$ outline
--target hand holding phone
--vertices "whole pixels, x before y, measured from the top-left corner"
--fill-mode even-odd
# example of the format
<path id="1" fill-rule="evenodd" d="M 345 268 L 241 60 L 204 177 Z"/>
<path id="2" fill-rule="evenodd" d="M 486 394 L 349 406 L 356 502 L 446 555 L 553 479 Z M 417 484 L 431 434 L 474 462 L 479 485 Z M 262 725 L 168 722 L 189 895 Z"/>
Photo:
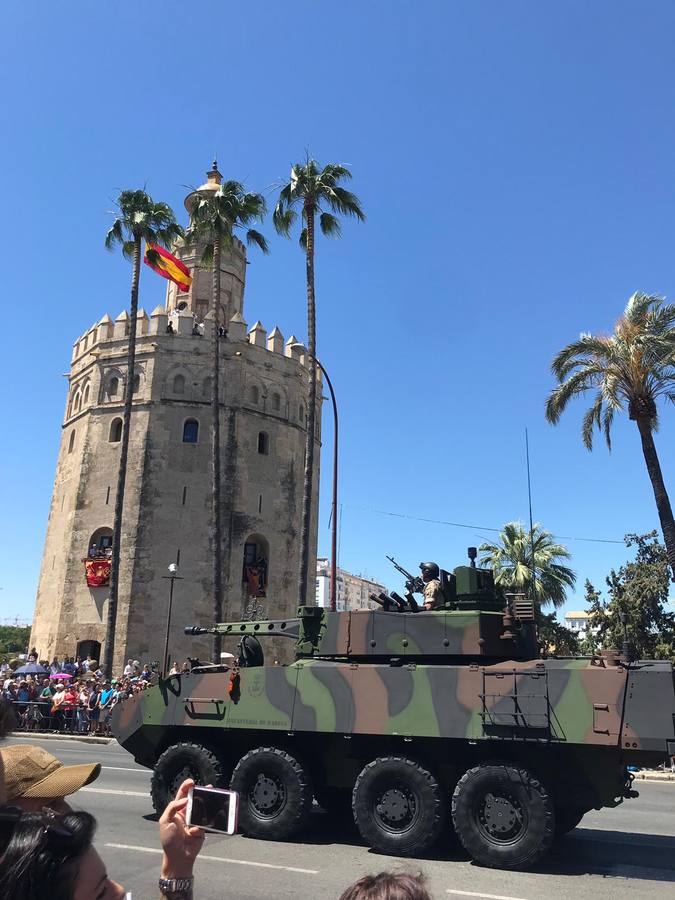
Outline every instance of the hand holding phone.
<path id="1" fill-rule="evenodd" d="M 186 821 L 189 827 L 197 826 L 208 832 L 227 834 L 235 834 L 237 829 L 239 797 L 238 793 L 230 790 L 195 786 L 189 790 Z"/>

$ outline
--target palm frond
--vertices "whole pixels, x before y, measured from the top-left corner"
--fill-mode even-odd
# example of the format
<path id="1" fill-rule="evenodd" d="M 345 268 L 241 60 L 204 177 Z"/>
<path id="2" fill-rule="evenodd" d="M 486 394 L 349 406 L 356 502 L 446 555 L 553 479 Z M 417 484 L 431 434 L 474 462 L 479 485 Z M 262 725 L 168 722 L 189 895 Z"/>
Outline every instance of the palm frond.
<path id="1" fill-rule="evenodd" d="M 341 227 L 338 219 L 330 213 L 325 212 L 320 214 L 320 225 L 321 231 L 325 236 L 339 238 L 341 235 Z"/>
<path id="2" fill-rule="evenodd" d="M 301 231 L 299 238 L 299 243 L 302 249 L 306 251 L 307 249 L 307 229 L 305 226 Z"/>
<path id="3" fill-rule="evenodd" d="M 268 254 L 269 252 L 269 248 L 266 239 L 261 233 L 254 229 L 248 229 L 246 233 L 247 245 L 255 245 L 259 247 L 263 253 Z"/>
<path id="4" fill-rule="evenodd" d="M 584 444 L 590 452 L 593 448 L 593 433 L 595 428 L 601 428 L 601 416 L 604 398 L 603 393 L 599 391 L 593 404 L 585 414 L 582 425 L 582 435 Z"/>
<path id="5" fill-rule="evenodd" d="M 124 239 L 123 236 L 123 228 L 121 219 L 117 218 L 107 233 L 105 240 L 105 248 L 111 251 L 116 243 L 122 243 Z"/>

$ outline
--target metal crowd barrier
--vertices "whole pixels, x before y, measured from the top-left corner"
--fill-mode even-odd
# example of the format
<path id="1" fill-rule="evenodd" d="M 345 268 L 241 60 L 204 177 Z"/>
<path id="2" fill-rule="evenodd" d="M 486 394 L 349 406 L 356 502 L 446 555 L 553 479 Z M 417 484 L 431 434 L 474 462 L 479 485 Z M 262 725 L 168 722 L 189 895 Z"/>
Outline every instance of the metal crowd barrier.
<path id="1" fill-rule="evenodd" d="M 83 734 L 88 733 L 90 726 L 90 718 L 87 709 L 79 707 L 66 709 L 62 707 L 52 714 L 52 704 L 47 701 L 33 700 L 35 701 L 10 701 L 15 717 L 16 722 L 15 731 L 30 732 L 54 732 L 74 734 L 79 733 Z"/>

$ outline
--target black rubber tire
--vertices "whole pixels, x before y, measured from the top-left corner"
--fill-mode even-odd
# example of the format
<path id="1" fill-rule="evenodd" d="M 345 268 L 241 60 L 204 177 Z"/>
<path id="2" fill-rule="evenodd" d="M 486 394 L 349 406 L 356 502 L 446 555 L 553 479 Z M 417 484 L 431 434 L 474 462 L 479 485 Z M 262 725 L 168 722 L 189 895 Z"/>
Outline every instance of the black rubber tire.
<path id="1" fill-rule="evenodd" d="M 186 778 L 191 777 L 199 784 L 211 784 L 215 787 L 226 787 L 229 773 L 223 762 L 213 750 L 203 745 L 190 742 L 181 742 L 167 748 L 161 755 L 155 765 L 151 781 L 151 798 L 156 814 L 161 815 L 168 804 L 173 798 L 178 787 Z"/>
<path id="2" fill-rule="evenodd" d="M 390 756 L 378 758 L 367 764 L 357 778 L 352 795 L 352 807 L 355 823 L 365 843 L 378 852 L 403 856 L 416 856 L 428 851 L 437 841 L 447 821 L 447 807 L 444 792 L 433 774 L 417 762 L 407 758 Z"/>
<path id="3" fill-rule="evenodd" d="M 555 837 L 559 838 L 573 830 L 578 826 L 588 810 L 574 807 L 557 807 L 555 810 Z"/>
<path id="4" fill-rule="evenodd" d="M 239 829 L 250 837 L 273 840 L 285 840 L 297 833 L 306 823 L 312 806 L 313 792 L 310 776 L 302 763 L 285 751 L 274 747 L 259 747 L 248 752 L 237 763 L 231 779 L 231 788 L 239 793 Z"/>
<path id="5" fill-rule="evenodd" d="M 342 788 L 330 786 L 324 786 L 320 787 L 315 787 L 314 797 L 319 805 L 334 818 L 345 819 L 352 817 L 352 809 L 351 805 L 352 797 L 352 791 L 348 788 Z"/>
<path id="6" fill-rule="evenodd" d="M 526 869 L 535 864 L 551 847 L 554 837 L 555 818 L 552 800 L 543 785 L 528 770 L 509 765 L 485 764 L 468 770 L 457 783 L 452 800 L 452 817 L 456 832 L 463 847 L 476 862 L 489 867 L 507 869 Z"/>

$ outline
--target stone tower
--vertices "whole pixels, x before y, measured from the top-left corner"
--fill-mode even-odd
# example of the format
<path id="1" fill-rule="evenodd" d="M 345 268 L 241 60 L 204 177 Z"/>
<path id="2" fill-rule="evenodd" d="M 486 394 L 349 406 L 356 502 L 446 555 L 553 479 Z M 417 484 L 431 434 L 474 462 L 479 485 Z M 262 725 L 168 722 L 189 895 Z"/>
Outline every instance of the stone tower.
<path id="1" fill-rule="evenodd" d="M 212 340 L 211 271 L 200 268 L 201 248 L 186 250 L 179 246 L 176 251 L 193 273 L 192 285 L 186 294 L 170 282 L 165 307 L 158 306 L 149 316 L 139 309 L 137 323 L 136 372 L 122 534 L 120 583 L 114 666 L 117 672 L 129 656 L 142 662 L 162 659 L 169 587 L 167 567 L 179 557 L 180 580 L 175 587 L 170 647 L 173 658 L 209 654 L 210 640 L 184 637 L 183 625 L 212 622 L 210 450 Z M 297 596 L 307 385 L 304 348 L 275 327 L 269 334 L 258 320 L 248 332 L 244 314 L 246 247 L 237 241 L 221 262 L 221 318 L 229 317 L 228 334 L 220 346 L 224 615 L 228 619 L 288 616 L 294 612 Z M 124 311 L 113 322 L 107 314 L 74 343 L 69 387 L 30 642 L 44 659 L 56 654 L 100 656 L 105 638 L 108 585 L 90 586 L 84 570 L 92 565 L 103 581 L 111 541 L 121 433 L 129 317 Z M 314 584 L 319 471 L 320 413 L 317 409 L 315 488 L 308 584 Z M 199 191 L 216 190 L 221 178 L 215 164 Z M 188 213 L 196 193 L 185 198 Z"/>

